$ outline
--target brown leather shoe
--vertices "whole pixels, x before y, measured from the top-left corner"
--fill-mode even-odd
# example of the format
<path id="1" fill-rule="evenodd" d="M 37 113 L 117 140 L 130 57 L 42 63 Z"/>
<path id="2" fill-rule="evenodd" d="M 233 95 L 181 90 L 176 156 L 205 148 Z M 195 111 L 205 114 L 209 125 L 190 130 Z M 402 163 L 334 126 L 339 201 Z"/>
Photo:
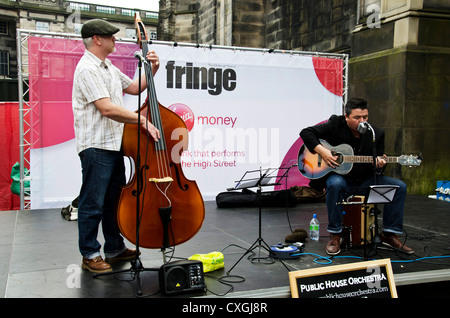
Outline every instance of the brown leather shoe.
<path id="1" fill-rule="evenodd" d="M 136 250 L 126 249 L 126 250 L 117 256 L 112 258 L 106 258 L 105 261 L 110 264 L 116 263 L 122 261 L 128 261 L 134 259 L 136 255 Z M 140 255 L 140 252 L 139 253 Z"/>
<path id="2" fill-rule="evenodd" d="M 82 264 L 82 268 L 94 273 L 101 273 L 113 271 L 110 265 L 103 260 L 101 256 L 98 256 L 92 259 L 88 259 L 83 257 Z"/>
<path id="3" fill-rule="evenodd" d="M 340 233 L 335 233 L 337 234 L 331 234 L 331 236 L 326 248 L 326 250 L 327 254 L 332 255 L 336 255 L 340 253 L 341 251 L 340 245 L 341 245 L 343 241 L 342 236 Z"/>
<path id="4" fill-rule="evenodd" d="M 412 254 L 414 253 L 413 249 L 410 248 L 400 241 L 400 240 L 396 234 L 389 235 L 385 235 L 383 231 L 380 235 L 380 238 L 383 244 L 389 246 L 406 253 L 408 254 Z"/>

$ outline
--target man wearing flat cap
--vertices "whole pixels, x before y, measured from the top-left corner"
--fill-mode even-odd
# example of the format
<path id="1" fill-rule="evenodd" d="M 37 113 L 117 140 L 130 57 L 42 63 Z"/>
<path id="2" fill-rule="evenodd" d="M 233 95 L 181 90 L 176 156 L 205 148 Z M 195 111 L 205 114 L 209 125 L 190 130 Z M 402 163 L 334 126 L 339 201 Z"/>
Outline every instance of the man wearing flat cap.
<path id="1" fill-rule="evenodd" d="M 104 20 L 100 19 L 94 19 L 84 23 L 84 24 L 82 28 L 81 33 L 82 38 L 89 38 L 94 36 L 95 35 L 104 36 L 113 35 L 117 33 L 120 29 L 119 28 Z"/>
<path id="2" fill-rule="evenodd" d="M 139 95 L 147 86 L 145 73 L 141 77 L 141 84 L 139 88 L 139 79 L 132 80 L 111 63 L 107 56 L 115 51 L 115 35 L 120 29 L 103 19 L 94 19 L 83 24 L 81 34 L 86 51 L 78 63 L 74 74 L 72 102 L 77 151 L 81 160 L 82 174 L 82 184 L 79 196 L 78 217 L 79 241 L 79 249 L 82 256 L 82 268 L 97 273 L 112 271 L 111 263 L 133 259 L 135 251 L 127 248 L 115 222 L 115 205 L 119 197 L 121 189 L 125 184 L 125 171 L 121 147 L 124 123 L 140 124 L 155 140 L 159 139 L 159 131 L 142 115 L 138 123 L 138 114 L 123 107 L 123 93 Z M 160 58 L 152 51 L 145 56 L 151 64 L 153 75 L 158 71 Z M 101 246 L 97 239 L 98 229 L 101 222 L 105 241 L 104 248 L 105 260 L 100 253 Z"/>

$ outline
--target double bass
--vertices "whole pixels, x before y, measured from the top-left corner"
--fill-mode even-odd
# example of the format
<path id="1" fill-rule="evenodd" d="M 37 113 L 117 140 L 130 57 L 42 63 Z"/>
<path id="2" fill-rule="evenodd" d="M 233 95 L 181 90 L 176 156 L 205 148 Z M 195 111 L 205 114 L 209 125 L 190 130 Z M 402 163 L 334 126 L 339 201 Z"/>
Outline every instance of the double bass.
<path id="1" fill-rule="evenodd" d="M 123 236 L 132 243 L 144 248 L 154 249 L 159 248 L 163 250 L 169 247 L 184 243 L 193 237 L 201 228 L 205 214 L 204 202 L 196 182 L 185 177 L 181 168 L 181 153 L 188 148 L 188 129 L 180 116 L 160 104 L 157 99 L 153 76 L 150 63 L 144 63 L 147 85 L 147 97 L 145 103 L 139 108 L 140 116 L 145 116 L 160 131 L 160 139 L 155 142 L 144 129 L 137 124 L 125 124 L 122 142 L 124 156 L 130 157 L 134 166 L 134 173 L 131 179 L 122 189 L 117 207 L 116 218 L 119 229 Z M 148 52 L 148 39 L 144 26 L 138 14 L 135 15 L 135 23 L 139 42 L 144 58 Z"/>

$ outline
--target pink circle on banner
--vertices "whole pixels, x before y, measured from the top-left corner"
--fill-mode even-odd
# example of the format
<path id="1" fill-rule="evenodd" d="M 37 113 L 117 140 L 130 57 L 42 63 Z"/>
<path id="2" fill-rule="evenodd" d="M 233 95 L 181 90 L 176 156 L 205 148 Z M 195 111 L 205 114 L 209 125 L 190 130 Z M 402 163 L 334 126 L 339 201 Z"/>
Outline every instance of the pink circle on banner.
<path id="1" fill-rule="evenodd" d="M 171 104 L 168 108 L 174 112 L 182 118 L 185 123 L 187 127 L 188 131 L 191 131 L 194 125 L 194 121 L 195 117 L 192 111 L 187 105 L 180 103 Z"/>

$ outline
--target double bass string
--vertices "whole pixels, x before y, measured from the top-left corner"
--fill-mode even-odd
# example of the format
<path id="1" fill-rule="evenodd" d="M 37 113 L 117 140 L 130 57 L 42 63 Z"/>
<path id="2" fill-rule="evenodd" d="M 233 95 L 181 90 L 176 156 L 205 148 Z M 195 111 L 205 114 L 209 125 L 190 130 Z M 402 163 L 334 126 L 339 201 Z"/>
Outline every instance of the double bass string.
<path id="1" fill-rule="evenodd" d="M 186 125 L 177 114 L 157 102 L 152 72 L 148 69 L 149 63 L 144 61 L 145 74 L 140 74 L 146 82 L 147 99 L 139 110 L 147 119 L 148 125 L 153 124 L 159 130 L 161 139 L 152 143 L 153 139 L 148 132 L 144 135 L 145 127 L 133 124 L 125 124 L 124 129 L 123 143 L 124 155 L 135 159 L 136 164 L 133 179 L 122 190 L 117 207 L 117 223 L 122 235 L 131 242 L 146 248 L 160 248 L 164 250 L 168 247 L 183 243 L 193 237 L 200 230 L 205 214 L 205 208 L 202 196 L 195 181 L 185 178 L 177 157 L 178 146 L 188 141 L 182 136 L 179 144 L 173 134 L 177 129 L 186 129 Z M 142 22 L 136 12 L 135 22 L 141 50 L 147 54 L 150 47 Z M 138 147 L 134 146 L 136 129 L 139 142 Z M 139 216 L 133 208 L 133 201 L 139 208 Z M 151 161 L 140 162 L 145 158 Z"/>
<path id="2" fill-rule="evenodd" d="M 160 140 L 154 144 L 157 158 L 158 174 L 159 174 L 154 182 L 159 191 L 162 193 L 168 202 L 168 206 L 171 206 L 171 201 L 167 195 L 167 191 L 171 184 L 168 178 L 172 179 L 169 161 L 162 122 L 159 110 L 159 104 L 157 100 L 152 70 L 150 64 L 145 64 L 149 105 L 151 114 L 151 121 L 155 127 L 160 131 Z M 148 52 L 148 44 L 146 41 L 142 47 L 143 55 L 146 56 Z M 160 188 L 159 184 L 165 186 L 164 190 Z"/>
<path id="3" fill-rule="evenodd" d="M 172 182 L 167 180 L 173 180 L 171 176 L 171 172 L 169 168 L 169 163 L 167 149 L 161 117 L 159 109 L 159 104 L 156 95 L 156 90 L 154 85 L 153 72 L 149 63 L 144 63 L 144 67 L 147 84 L 147 105 L 150 110 L 151 123 L 160 131 L 160 140 L 154 142 L 157 168 L 157 176 L 150 176 L 151 178 L 147 180 L 147 175 L 145 170 L 144 176 L 145 188 L 146 188 L 148 182 L 153 182 L 157 190 L 163 195 L 159 197 L 160 206 L 172 207 L 172 203 L 167 194 L 168 189 Z M 146 56 L 148 52 L 148 45 L 146 33 L 143 24 L 138 22 L 138 16 L 136 16 L 136 23 L 140 45 L 144 56 Z M 145 163 L 147 163 L 149 141 L 150 137 L 148 133 L 147 134 L 146 158 Z M 149 116 L 149 112 L 147 109 L 146 117 L 148 123 Z M 166 189 L 161 190 L 160 185 Z M 143 208 L 140 215 L 143 216 Z M 144 37 L 146 41 L 141 41 Z"/>

